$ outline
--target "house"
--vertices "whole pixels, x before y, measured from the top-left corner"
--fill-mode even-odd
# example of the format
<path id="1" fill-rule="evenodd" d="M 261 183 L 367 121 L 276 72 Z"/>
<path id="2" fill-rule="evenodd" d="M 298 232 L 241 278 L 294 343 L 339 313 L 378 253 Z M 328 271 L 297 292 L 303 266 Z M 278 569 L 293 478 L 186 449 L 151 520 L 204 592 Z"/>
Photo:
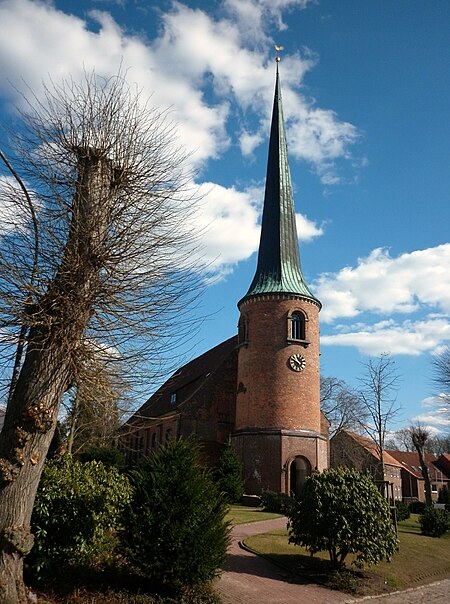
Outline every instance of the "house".
<path id="1" fill-rule="evenodd" d="M 247 494 L 259 494 L 264 490 L 298 494 L 305 479 L 314 469 L 322 470 L 328 466 L 328 421 L 320 412 L 319 313 L 322 304 L 312 293 L 305 281 L 300 262 L 294 205 L 283 115 L 279 72 L 277 63 L 275 89 L 269 146 L 261 234 L 256 272 L 247 292 L 239 301 L 238 333 L 180 368 L 144 404 L 129 420 L 124 427 L 120 442 L 131 462 L 145 456 L 170 437 L 183 437 L 195 433 L 203 444 L 207 460 L 212 464 L 216 462 L 225 443 L 230 440 L 243 464 Z"/>
<path id="2" fill-rule="evenodd" d="M 425 492 L 424 481 L 417 452 L 391 451 L 387 452 L 401 464 L 401 476 L 403 500 L 407 502 L 414 500 L 425 502 Z M 438 457 L 430 453 L 425 453 L 425 459 L 428 469 L 431 484 L 432 498 L 435 503 L 438 499 L 439 489 L 444 486 L 450 487 L 450 454 L 445 454 Z"/>
<path id="3" fill-rule="evenodd" d="M 342 466 L 347 467 L 354 468 L 360 471 L 368 471 L 378 480 L 383 480 L 391 484 L 391 494 L 395 500 L 402 500 L 402 480 L 401 476 L 402 464 L 393 456 L 391 451 L 384 451 L 383 457 L 384 465 L 384 476 L 380 477 L 380 456 L 373 440 L 369 438 L 353 432 L 342 430 L 335 435 L 330 441 L 330 463 L 331 467 L 338 467 Z"/>

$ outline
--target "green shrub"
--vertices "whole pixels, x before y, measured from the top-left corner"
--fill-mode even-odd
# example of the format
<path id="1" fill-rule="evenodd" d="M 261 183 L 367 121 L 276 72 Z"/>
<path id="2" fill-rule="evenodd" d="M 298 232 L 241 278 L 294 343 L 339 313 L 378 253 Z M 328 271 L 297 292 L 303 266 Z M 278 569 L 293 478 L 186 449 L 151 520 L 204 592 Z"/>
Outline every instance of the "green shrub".
<path id="1" fill-rule="evenodd" d="M 145 461 L 132 475 L 135 495 L 126 510 L 122 538 L 124 554 L 135 568 L 152 582 L 156 587 L 178 591 L 186 586 L 199 584 L 213 579 L 225 558 L 229 532 L 229 527 L 224 518 L 228 508 L 226 503 L 212 479 L 210 472 L 201 467 L 199 445 L 190 437 L 186 440 L 171 440 Z"/>
<path id="2" fill-rule="evenodd" d="M 56 460 L 47 462 L 44 467 L 36 497 L 31 522 L 31 528 L 35 538 L 34 548 L 27 560 L 28 569 L 37 578 L 42 578 L 48 573 L 53 573 L 55 568 L 65 564 L 82 565 L 94 564 L 102 556 L 109 552 L 111 545 L 111 536 L 120 526 L 120 518 L 124 507 L 130 500 L 132 491 L 128 478 L 119 474 L 116 468 L 107 468 L 99 462 L 80 463 L 68 456 Z"/>
<path id="3" fill-rule="evenodd" d="M 419 522 L 421 526 L 421 531 L 423 535 L 434 537 L 440 537 L 448 531 L 450 530 L 450 515 L 446 510 L 427 507 L 419 518 Z"/>
<path id="4" fill-rule="evenodd" d="M 125 457 L 123 453 L 114 447 L 88 447 L 78 454 L 78 459 L 83 463 L 94 461 L 101 461 L 105 467 L 115 467 L 122 470 L 125 466 Z"/>
<path id="5" fill-rule="evenodd" d="M 438 503 L 450 504 L 450 492 L 447 486 L 445 485 L 439 489 L 438 499 Z"/>
<path id="6" fill-rule="evenodd" d="M 389 506 L 387 502 L 380 494 L 371 477 L 348 468 L 333 468 L 320 473 L 316 473 L 306 479 L 302 492 L 302 497 L 297 501 L 294 511 L 289 517 L 290 542 L 307 548 L 312 554 L 322 551 L 328 551 L 333 568 L 340 569 L 345 565 L 345 559 L 348 553 L 357 554 L 354 563 L 358 566 L 375 564 L 384 559 L 388 561 L 399 547 L 392 524 Z"/>
<path id="7" fill-rule="evenodd" d="M 225 496 L 229 503 L 237 503 L 241 500 L 244 493 L 244 481 L 242 475 L 242 463 L 238 457 L 236 452 L 229 442 L 224 449 L 214 472 L 214 477 L 219 489 Z"/>
<path id="8" fill-rule="evenodd" d="M 396 499 L 395 503 L 397 519 L 398 521 L 402 521 L 408 519 L 410 516 L 410 510 L 408 506 L 402 502 Z"/>
<path id="9" fill-rule="evenodd" d="M 426 504 L 417 500 L 410 503 L 409 506 L 410 513 L 418 514 L 422 514 L 426 508 Z"/>
<path id="10" fill-rule="evenodd" d="M 287 494 L 283 493 L 279 493 L 271 491 L 264 491 L 260 496 L 263 507 L 265 511 L 270 512 L 277 513 L 289 516 L 295 507 L 295 499 Z"/>

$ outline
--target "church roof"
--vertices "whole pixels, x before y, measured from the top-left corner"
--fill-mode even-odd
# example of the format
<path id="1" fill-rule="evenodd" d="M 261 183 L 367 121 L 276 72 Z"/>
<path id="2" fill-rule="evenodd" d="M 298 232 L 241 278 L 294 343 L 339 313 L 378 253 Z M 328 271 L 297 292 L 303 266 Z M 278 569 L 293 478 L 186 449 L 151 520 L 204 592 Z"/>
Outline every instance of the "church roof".
<path id="1" fill-rule="evenodd" d="M 128 421 L 126 425 L 138 424 L 146 419 L 151 419 L 178 413 L 179 407 L 191 398 L 208 377 L 236 350 L 238 341 L 237 336 L 233 336 L 178 369 L 141 407 Z"/>
<path id="2" fill-rule="evenodd" d="M 301 268 L 291 179 L 283 115 L 279 74 L 277 62 L 276 81 L 269 146 L 262 224 L 257 267 L 255 275 L 247 293 L 241 301 L 255 295 L 271 293 L 283 293 L 294 294 L 309 298 L 320 304 L 310 291 L 303 276 Z"/>

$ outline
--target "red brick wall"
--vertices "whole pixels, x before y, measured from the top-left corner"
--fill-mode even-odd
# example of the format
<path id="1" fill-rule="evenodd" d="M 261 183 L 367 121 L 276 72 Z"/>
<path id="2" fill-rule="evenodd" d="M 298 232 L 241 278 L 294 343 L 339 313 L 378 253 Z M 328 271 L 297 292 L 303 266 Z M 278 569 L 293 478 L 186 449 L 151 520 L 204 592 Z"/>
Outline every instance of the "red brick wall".
<path id="1" fill-rule="evenodd" d="M 305 429 L 320 432 L 320 390 L 318 305 L 310 301 L 292 296 L 275 295 L 267 295 L 244 301 L 239 309 L 249 317 L 248 330 L 248 343 L 241 346 L 239 350 L 238 367 L 238 389 L 236 415 L 236 430 L 251 428 L 300 430 Z M 295 310 L 302 310 L 307 317 L 306 328 L 306 338 L 310 343 L 308 347 L 296 342 L 288 342 L 288 318 Z M 289 368 L 289 357 L 294 353 L 300 353 L 306 360 L 306 368 L 299 373 Z"/>

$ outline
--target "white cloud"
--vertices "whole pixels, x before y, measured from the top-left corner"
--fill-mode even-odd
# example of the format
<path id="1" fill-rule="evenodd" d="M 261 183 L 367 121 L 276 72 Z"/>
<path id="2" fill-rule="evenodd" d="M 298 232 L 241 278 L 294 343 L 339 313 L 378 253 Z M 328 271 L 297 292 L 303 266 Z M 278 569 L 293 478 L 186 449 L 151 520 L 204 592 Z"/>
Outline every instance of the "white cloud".
<path id="1" fill-rule="evenodd" d="M 122 63 L 130 80 L 137 82 L 159 107 L 173 107 L 174 121 L 179 124 L 180 142 L 189 149 L 197 149 L 192 161 L 199 166 L 211 158 L 217 158 L 228 143 L 227 124 L 230 102 L 236 102 L 245 110 L 250 107 L 259 119 L 258 130 L 241 139 L 243 153 L 266 136 L 273 88 L 274 63 L 267 64 L 267 37 L 264 30 L 268 19 L 281 14 L 285 9 L 306 7 L 307 2 L 302 0 L 227 2 L 234 18 L 214 18 L 202 10 L 175 3 L 169 12 L 161 13 L 162 28 L 160 36 L 150 41 L 131 35 L 119 26 L 106 11 L 91 11 L 85 20 L 56 9 L 50 4 L 28 0 L 4 0 L 0 6 L 0 67 L 4 76 L 0 85 L 4 95 L 15 96 L 15 90 L 4 86 L 8 79 L 16 83 L 22 77 L 32 89 L 37 91 L 42 79 L 72 76 L 77 80 L 85 70 L 95 69 L 100 75 L 114 75 Z M 311 54 L 287 56 L 284 85 L 285 109 L 292 155 L 313 163 L 322 178 L 329 172 L 329 163 L 348 154 L 348 148 L 356 139 L 356 130 L 351 124 L 341 122 L 333 111 L 318 108 L 296 91 L 304 76 L 316 63 Z M 265 40 L 265 52 L 252 49 L 248 43 L 247 32 L 240 29 L 243 13 L 248 14 Z M 205 91 L 211 83 L 216 97 L 206 96 Z"/>
<path id="2" fill-rule="evenodd" d="M 330 322 L 340 317 L 354 317 L 364 312 L 372 312 L 380 314 L 395 313 L 413 313 L 423 306 L 433 307 L 440 312 L 450 313 L 450 305 L 450 244 L 443 244 L 432 248 L 405 253 L 395 258 L 391 258 L 387 249 L 374 249 L 367 258 L 360 259 L 356 267 L 346 267 L 334 274 L 328 273 L 321 275 L 315 284 L 314 291 L 323 304 L 322 321 Z"/>
<path id="3" fill-rule="evenodd" d="M 16 90 L 8 81 L 20 87 L 23 80 L 38 96 L 42 81 L 50 78 L 56 83 L 62 78 L 81 79 L 83 72 L 94 70 L 102 76 L 115 75 L 121 65 L 128 79 L 142 89 L 144 97 L 151 96 L 151 105 L 168 109 L 178 131 L 178 143 L 193 153 L 188 158 L 194 169 L 202 168 L 211 159 L 219 159 L 235 136 L 244 155 L 250 154 L 268 135 L 274 81 L 275 63 L 267 60 L 273 44 L 266 32 L 269 24 L 282 28 L 282 11 L 307 7 L 308 0 L 230 0 L 221 6 L 226 9 L 219 17 L 178 2 L 167 12 L 159 12 L 160 26 L 158 36 L 151 40 L 129 33 L 105 11 L 92 10 L 83 18 L 58 10 L 49 2 L 25 0 L 1 0 L 0 8 L 0 95 L 9 101 L 21 103 Z M 307 72 L 314 67 L 317 58 L 304 48 L 301 54 L 285 55 L 282 65 L 284 107 L 291 156 L 311 161 L 324 183 L 340 182 L 334 172 L 334 160 L 349 156 L 349 147 L 358 136 L 353 125 L 341 121 L 333 111 L 318 108 L 313 99 L 307 100 L 298 90 Z M 258 210 L 248 190 L 205 183 L 201 190 L 211 189 L 202 223 L 211 227 L 204 239 L 207 257 L 224 270 L 256 251 L 259 238 Z M 309 240 L 322 234 L 323 229 L 305 217 L 297 216 L 300 239 Z M 253 39 L 249 40 L 245 26 L 250 19 L 254 24 Z M 264 44 L 254 45 L 256 39 L 264 40 Z M 226 205 L 220 208 L 219 197 Z"/>
<path id="4" fill-rule="evenodd" d="M 299 240 L 304 242 L 308 242 L 315 238 L 324 234 L 324 230 L 322 226 L 318 227 L 314 221 L 311 221 L 304 215 L 297 213 L 296 216 L 296 222 L 297 232 Z"/>
<path id="5" fill-rule="evenodd" d="M 450 320 L 444 318 L 438 319 L 428 319 L 414 321 L 408 320 L 398 323 L 391 319 L 378 322 L 372 325 L 362 324 L 337 327 L 338 333 L 330 335 L 322 335 L 321 340 L 322 345 L 334 345 L 355 347 L 363 354 L 371 356 L 377 356 L 385 352 L 396 355 L 417 356 L 426 352 L 432 352 L 444 342 L 450 343 Z"/>

